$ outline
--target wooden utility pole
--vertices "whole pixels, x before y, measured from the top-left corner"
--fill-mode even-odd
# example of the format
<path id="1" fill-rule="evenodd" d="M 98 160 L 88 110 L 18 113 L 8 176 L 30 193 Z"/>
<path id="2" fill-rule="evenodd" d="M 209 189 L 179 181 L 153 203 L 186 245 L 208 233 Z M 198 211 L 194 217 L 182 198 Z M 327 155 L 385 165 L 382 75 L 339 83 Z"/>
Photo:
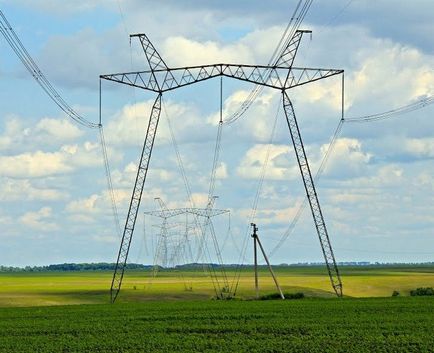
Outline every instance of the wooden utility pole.
<path id="1" fill-rule="evenodd" d="M 251 235 L 254 241 L 254 263 L 255 279 L 255 283 L 256 297 L 258 300 L 259 296 L 258 276 L 257 255 L 257 244 L 258 244 L 266 262 L 271 275 L 273 279 L 277 289 L 279 292 L 281 299 L 285 299 L 284 295 L 279 284 L 277 279 L 272 269 L 272 267 L 270 263 L 262 245 L 257 234 L 258 228 L 255 223 L 250 223 L 253 228 L 253 234 Z"/>

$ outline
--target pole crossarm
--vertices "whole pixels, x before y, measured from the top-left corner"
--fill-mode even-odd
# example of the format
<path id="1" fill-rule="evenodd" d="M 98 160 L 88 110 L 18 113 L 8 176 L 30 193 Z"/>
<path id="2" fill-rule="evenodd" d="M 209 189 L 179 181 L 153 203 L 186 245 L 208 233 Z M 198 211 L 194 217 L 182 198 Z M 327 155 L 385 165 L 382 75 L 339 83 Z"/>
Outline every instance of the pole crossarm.
<path id="1" fill-rule="evenodd" d="M 343 70 L 335 69 L 309 68 L 305 68 L 278 66 L 223 64 L 208 65 L 140 71 L 102 75 L 99 78 L 154 92 L 161 93 L 169 91 L 220 76 L 224 76 L 280 90 L 284 89 L 288 89 L 343 73 Z"/>

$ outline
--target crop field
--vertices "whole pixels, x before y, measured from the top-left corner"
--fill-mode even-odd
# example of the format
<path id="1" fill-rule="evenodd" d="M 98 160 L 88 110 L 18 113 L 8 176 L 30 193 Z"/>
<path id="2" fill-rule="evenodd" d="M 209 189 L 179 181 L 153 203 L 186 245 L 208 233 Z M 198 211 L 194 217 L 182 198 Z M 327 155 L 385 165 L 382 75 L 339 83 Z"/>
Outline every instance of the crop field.
<path id="1" fill-rule="evenodd" d="M 76 304 L 97 304 L 108 303 L 112 272 L 36 272 L 0 273 L 0 307 L 13 306 L 30 306 Z M 163 300 L 176 299 L 181 300 L 210 299 L 214 294 L 210 277 L 198 270 L 180 272 L 168 271 L 159 272 L 156 278 L 152 278 L 149 271 L 127 271 L 119 298 L 119 302 L 135 302 L 149 300 Z M 371 267 L 342 267 L 341 271 L 345 295 L 349 297 L 390 297 L 394 290 L 399 291 L 402 297 L 408 295 L 410 290 L 419 287 L 434 287 L 434 266 L 375 266 Z M 302 292 L 308 297 L 333 297 L 329 280 L 324 267 L 275 267 L 276 273 L 284 292 Z M 250 299 L 254 297 L 253 269 L 245 269 L 241 274 L 237 296 L 242 299 Z M 261 269 L 259 282 L 262 295 L 276 291 L 271 278 L 266 269 Z M 228 278 L 232 278 L 234 273 L 228 270 Z"/>
<path id="2" fill-rule="evenodd" d="M 36 272 L 0 273 L 0 352 L 226 352 L 434 352 L 434 297 L 409 297 L 409 291 L 418 287 L 434 287 L 434 266 L 386 266 L 382 267 L 342 267 L 346 298 L 336 298 L 331 291 L 325 270 L 321 267 L 277 267 L 276 272 L 285 292 L 304 292 L 304 299 L 254 301 L 252 269 L 245 269 L 241 275 L 237 300 L 210 300 L 213 296 L 211 281 L 205 273 L 195 270 L 180 272 L 162 271 L 153 279 L 148 271 L 132 271 L 127 273 L 122 291 L 116 304 L 108 304 L 111 272 Z M 261 294 L 274 293 L 275 289 L 268 273 L 263 268 L 260 273 Z M 390 297 L 395 289 L 402 295 Z"/>
<path id="3" fill-rule="evenodd" d="M 293 300 L 253 301 L 150 301 L 142 303 L 123 303 L 96 305 L 81 305 L 0 309 L 0 352 L 142 352 L 338 352 L 434 352 L 434 297 L 397 297 L 393 298 L 329 298 L 317 298 Z"/>

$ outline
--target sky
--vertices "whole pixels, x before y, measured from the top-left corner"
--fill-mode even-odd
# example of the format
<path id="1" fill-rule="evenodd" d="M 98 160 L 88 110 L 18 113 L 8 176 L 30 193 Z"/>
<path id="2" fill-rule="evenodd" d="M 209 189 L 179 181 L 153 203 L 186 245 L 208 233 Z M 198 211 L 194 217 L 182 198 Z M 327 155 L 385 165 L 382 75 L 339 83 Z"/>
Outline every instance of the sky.
<path id="1" fill-rule="evenodd" d="M 296 0 L 257 1 L 166 0 L 157 2 L 132 0 L 0 0 L 0 7 L 29 52 L 66 101 L 90 121 L 97 122 L 99 105 L 99 75 L 148 69 L 140 43 L 129 39 L 129 33 L 146 33 L 170 67 L 219 63 L 267 64 L 296 6 Z M 0 264 L 12 266 L 40 265 L 69 262 L 112 262 L 116 260 L 120 240 L 116 230 L 104 169 L 98 131 L 86 129 L 70 119 L 45 95 L 1 36 L 0 44 Z M 317 191 L 337 261 L 422 262 L 434 260 L 434 105 L 382 121 L 366 123 L 345 123 L 317 185 Z M 295 61 L 296 67 L 319 67 L 345 70 L 345 117 L 357 117 L 397 108 L 434 94 L 433 1 L 352 0 L 314 1 L 300 28 L 314 31 L 304 37 Z M 264 88 L 247 112 L 232 125 L 223 125 L 221 151 L 217 169 L 216 208 L 230 210 L 230 218 L 226 215 L 214 217 L 214 223 L 224 262 L 252 262 L 249 219 L 267 152 L 269 158 L 255 218 L 264 247 L 269 252 L 278 244 L 304 199 L 304 190 L 281 105 L 279 92 Z M 197 208 L 206 206 L 220 110 L 220 81 L 216 79 L 165 94 L 163 109 L 129 258 L 130 262 L 152 264 L 159 232 L 159 219 L 143 216 L 143 212 L 159 208 L 154 198 L 161 197 L 170 208 L 186 207 L 188 202 L 169 128 L 170 124 Z M 105 81 L 102 85 L 102 118 L 120 223 L 124 224 L 150 111 L 155 94 Z M 288 91 L 292 100 L 312 170 L 318 169 L 341 117 L 341 77 L 334 77 Z M 324 261 L 310 210 L 305 208 L 293 232 L 271 256 L 272 264 Z M 223 79 L 223 118 L 232 116 L 253 88 L 250 84 Z M 209 260 L 215 257 L 212 243 L 208 238 Z M 277 115 L 276 131 L 271 141 L 272 127 Z M 247 250 L 242 258 L 239 254 L 245 245 Z"/>

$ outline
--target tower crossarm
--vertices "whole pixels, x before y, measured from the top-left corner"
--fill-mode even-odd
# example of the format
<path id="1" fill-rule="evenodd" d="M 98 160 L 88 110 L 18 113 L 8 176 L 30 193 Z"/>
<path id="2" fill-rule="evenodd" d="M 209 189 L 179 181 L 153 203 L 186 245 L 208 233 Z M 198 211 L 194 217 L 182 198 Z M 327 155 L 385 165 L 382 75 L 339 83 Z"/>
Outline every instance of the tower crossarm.
<path id="1" fill-rule="evenodd" d="M 330 77 L 341 74 L 345 71 L 344 70 L 336 69 L 311 68 L 302 68 L 294 67 L 289 70 L 287 79 L 285 83 L 284 89 L 288 89 L 292 88 L 313 82 Z"/>
<path id="2" fill-rule="evenodd" d="M 148 211 L 144 212 L 144 214 L 161 218 L 170 218 L 187 213 L 185 208 L 181 208 L 177 209 L 168 209 L 152 211 Z"/>
<path id="3" fill-rule="evenodd" d="M 224 76 L 276 89 L 287 89 L 305 84 L 342 73 L 342 70 L 332 69 L 306 68 L 298 68 L 274 66 L 254 65 L 220 64 L 196 66 L 168 69 L 162 69 L 102 75 L 99 78 L 151 91 L 160 93 L 169 91 L 220 76 Z"/>
<path id="4" fill-rule="evenodd" d="M 195 208 L 187 208 L 167 209 L 167 208 L 163 210 L 149 211 L 144 212 L 144 214 L 161 218 L 171 218 L 183 214 L 191 214 L 196 215 L 202 217 L 214 217 L 223 214 L 229 213 L 229 210 L 219 209 Z"/>
<path id="5" fill-rule="evenodd" d="M 193 214 L 202 217 L 213 217 L 224 214 L 231 212 L 229 210 L 217 209 L 197 209 L 199 208 L 193 209 L 192 208 L 187 210 L 187 213 Z"/>

